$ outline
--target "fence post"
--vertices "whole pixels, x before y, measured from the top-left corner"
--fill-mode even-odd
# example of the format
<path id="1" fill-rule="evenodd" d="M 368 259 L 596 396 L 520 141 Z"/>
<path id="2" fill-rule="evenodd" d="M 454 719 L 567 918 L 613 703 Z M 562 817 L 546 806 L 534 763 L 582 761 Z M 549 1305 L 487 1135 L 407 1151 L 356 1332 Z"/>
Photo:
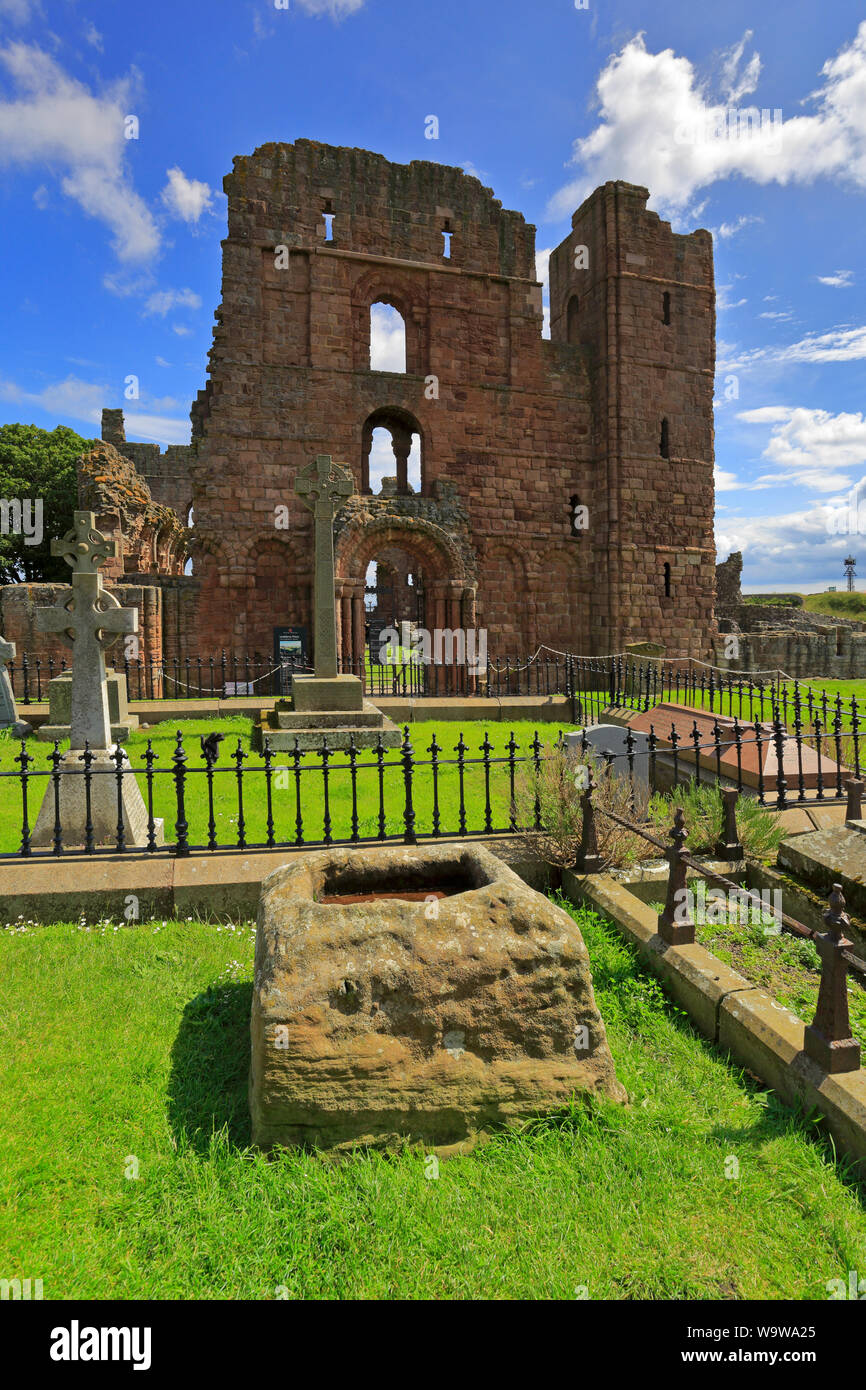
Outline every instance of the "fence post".
<path id="1" fill-rule="evenodd" d="M 846 821 L 862 819 L 862 807 L 861 803 L 864 784 L 863 780 L 853 778 L 846 781 L 845 785 L 847 792 Z"/>
<path id="2" fill-rule="evenodd" d="M 834 884 L 824 916 L 827 932 L 814 939 L 822 964 L 822 971 L 816 1011 L 812 1024 L 805 1027 L 804 1045 L 807 1055 L 827 1073 L 834 1074 L 859 1071 L 861 1049 L 859 1042 L 851 1036 L 847 991 L 847 966 L 842 953 L 852 945 L 844 933 L 850 922 L 845 910 L 845 901 L 840 884 Z"/>
<path id="3" fill-rule="evenodd" d="M 690 912 L 686 884 L 687 866 L 685 862 L 686 852 L 684 845 L 686 834 L 682 806 L 677 806 L 675 815 L 674 824 L 668 835 L 674 843 L 665 855 L 669 865 L 669 872 L 664 910 L 659 916 L 659 934 L 664 942 L 670 945 L 694 944 L 695 938 L 695 929 Z"/>
<path id="4" fill-rule="evenodd" d="M 401 750 L 403 765 L 405 794 L 404 815 L 404 844 L 417 844 L 417 837 L 415 831 L 415 814 L 413 802 L 413 752 L 409 735 L 409 727 L 407 724 L 404 728 L 404 737 Z"/>
<path id="5" fill-rule="evenodd" d="M 187 755 L 183 745 L 182 734 L 179 729 L 176 733 L 176 745 L 172 755 L 174 766 L 174 776 L 176 788 L 176 834 L 175 857 L 188 857 L 190 852 L 187 835 L 188 831 L 185 808 L 185 784 Z"/>
<path id="6" fill-rule="evenodd" d="M 597 835 L 592 797 L 595 787 L 592 768 L 588 767 L 587 785 L 580 798 L 582 814 L 581 839 L 574 866 L 575 870 L 585 874 L 599 872 L 602 867 L 602 859 L 598 852 Z"/>
<path id="7" fill-rule="evenodd" d="M 722 788 L 721 793 L 723 804 L 723 822 L 721 835 L 713 850 L 718 858 L 730 862 L 742 860 L 745 856 L 744 848 L 738 837 L 736 818 L 736 809 L 740 794 L 738 788 Z"/>

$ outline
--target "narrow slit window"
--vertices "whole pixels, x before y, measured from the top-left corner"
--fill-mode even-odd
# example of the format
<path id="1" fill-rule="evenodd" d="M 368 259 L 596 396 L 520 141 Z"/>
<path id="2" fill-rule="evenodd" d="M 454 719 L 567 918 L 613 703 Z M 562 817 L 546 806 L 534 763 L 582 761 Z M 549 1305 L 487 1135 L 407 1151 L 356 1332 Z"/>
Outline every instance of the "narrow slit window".
<path id="1" fill-rule="evenodd" d="M 669 292 L 663 292 L 663 309 L 662 320 L 665 325 L 669 325 L 671 321 L 670 306 L 671 297 Z"/>
<path id="2" fill-rule="evenodd" d="M 669 427 L 667 418 L 663 418 L 661 422 L 660 438 L 659 443 L 659 453 L 662 458 L 668 459 L 670 456 L 669 433 Z"/>
<path id="3" fill-rule="evenodd" d="M 325 241 L 333 241 L 333 227 L 335 214 L 326 210 L 323 215 L 325 226 Z"/>
<path id="4" fill-rule="evenodd" d="M 667 599 L 671 597 L 671 566 L 669 562 L 664 562 L 664 595 Z"/>

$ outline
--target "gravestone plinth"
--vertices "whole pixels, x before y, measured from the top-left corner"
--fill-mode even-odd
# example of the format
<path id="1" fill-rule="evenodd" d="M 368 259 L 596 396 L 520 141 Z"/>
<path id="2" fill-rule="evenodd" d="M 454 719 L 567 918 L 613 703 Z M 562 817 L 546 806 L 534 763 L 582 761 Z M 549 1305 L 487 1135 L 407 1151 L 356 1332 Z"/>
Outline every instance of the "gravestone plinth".
<path id="1" fill-rule="evenodd" d="M 52 679 L 48 684 L 49 721 L 36 732 L 37 739 L 50 742 L 67 740 L 71 734 L 72 672 L 68 671 Z M 106 667 L 106 685 L 112 742 L 122 742 L 128 738 L 131 732 L 139 728 L 139 716 L 129 713 L 125 674 Z"/>
<path id="2" fill-rule="evenodd" d="M 93 845 L 104 846 L 117 844 L 118 823 L 122 819 L 126 848 L 146 847 L 148 843 L 148 817 L 145 803 L 134 777 L 128 757 L 124 754 L 121 798 L 118 804 L 117 765 L 113 750 L 97 750 L 92 757 L 89 780 L 85 778 L 81 751 L 71 749 L 63 755 L 59 764 L 59 812 L 63 849 L 70 851 L 85 848 L 88 813 L 92 827 Z M 58 810 L 55 804 L 53 785 L 50 781 L 31 838 L 34 848 L 53 845 Z M 164 845 L 164 823 L 162 818 L 154 818 L 154 843 L 159 846 Z M 88 809 L 86 779 L 90 784 L 90 805 Z"/>
<path id="3" fill-rule="evenodd" d="M 362 681 L 353 675 L 338 675 L 331 678 L 321 678 L 317 676 L 295 676 L 292 681 L 293 709 L 300 713 L 315 713 L 333 711 L 362 711 L 364 703 Z"/>

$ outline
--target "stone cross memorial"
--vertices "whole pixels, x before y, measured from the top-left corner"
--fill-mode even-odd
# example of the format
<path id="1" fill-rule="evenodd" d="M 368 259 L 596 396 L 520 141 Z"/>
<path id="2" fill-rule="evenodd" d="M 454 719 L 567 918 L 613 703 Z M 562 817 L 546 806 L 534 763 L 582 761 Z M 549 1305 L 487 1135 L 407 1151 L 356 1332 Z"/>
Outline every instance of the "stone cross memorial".
<path id="1" fill-rule="evenodd" d="M 354 492 L 353 478 L 347 469 L 333 462 L 330 455 L 320 455 L 296 477 L 295 491 L 314 516 L 315 525 L 314 546 L 315 563 L 314 580 L 314 648 L 315 676 L 323 680 L 337 677 L 337 656 L 335 574 L 333 536 L 333 525 L 336 512 Z"/>
<path id="2" fill-rule="evenodd" d="M 72 569 L 71 592 L 52 608 L 37 610 L 37 625 L 42 632 L 60 634 L 72 647 L 70 748 L 60 761 L 60 821 L 64 846 L 71 847 L 85 843 L 85 824 L 88 813 L 82 765 L 82 750 L 89 749 L 92 756 L 89 813 L 95 844 L 115 843 L 121 810 L 125 844 L 130 847 L 147 843 L 147 815 L 143 799 L 125 754 L 121 765 L 124 771 L 119 808 L 115 749 L 112 741 L 104 652 L 120 635 L 138 632 L 138 610 L 124 607 L 103 587 L 99 567 L 117 552 L 117 542 L 108 539 L 96 529 L 93 512 L 75 511 L 73 529 L 60 540 L 51 540 L 51 554 L 63 557 Z M 35 846 L 53 842 L 56 813 L 53 785 L 49 783 L 32 837 Z M 162 822 L 157 823 L 157 841 L 162 839 Z"/>
<path id="3" fill-rule="evenodd" d="M 61 634 L 73 647 L 70 749 L 83 749 L 87 742 L 92 750 L 112 748 L 104 652 L 120 635 L 136 633 L 138 628 L 138 610 L 122 607 L 103 586 L 98 567 L 117 552 L 117 542 L 109 541 L 96 530 L 94 513 L 80 511 L 75 513 L 75 528 L 61 540 L 51 542 L 52 555 L 63 557 L 73 570 L 71 595 L 53 608 L 37 610 L 37 623 L 41 631 Z"/>
<path id="4" fill-rule="evenodd" d="M 337 711 L 360 711 L 363 706 L 363 687 L 359 678 L 349 674 L 338 674 L 334 549 L 333 534 L 334 519 L 341 506 L 354 494 L 354 484 L 351 472 L 344 466 L 333 461 L 330 455 L 319 455 L 304 468 L 295 480 L 295 492 L 313 514 L 315 526 L 314 613 L 314 676 L 293 678 L 293 706 L 297 713 L 329 713 Z"/>

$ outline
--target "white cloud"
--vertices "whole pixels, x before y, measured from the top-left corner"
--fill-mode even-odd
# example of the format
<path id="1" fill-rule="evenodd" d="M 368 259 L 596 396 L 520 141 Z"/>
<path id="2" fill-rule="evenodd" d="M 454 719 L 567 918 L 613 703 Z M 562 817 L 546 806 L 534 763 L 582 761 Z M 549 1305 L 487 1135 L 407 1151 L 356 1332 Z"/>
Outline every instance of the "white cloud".
<path id="1" fill-rule="evenodd" d="M 173 215 L 190 224 L 197 224 L 203 212 L 212 210 L 213 191 L 207 183 L 188 178 L 178 166 L 166 170 L 168 181 L 161 193 L 161 200 Z"/>
<path id="2" fill-rule="evenodd" d="M 181 337 L 190 336 L 192 333 L 192 329 L 182 324 L 172 324 L 172 330 L 176 335 Z"/>
<path id="3" fill-rule="evenodd" d="M 14 382 L 0 379 L 0 399 L 21 406 L 36 408 L 56 419 L 69 419 L 95 427 L 88 434 L 98 438 L 103 406 L 114 398 L 112 389 L 105 384 L 88 382 L 70 375 L 65 380 L 51 384 L 38 391 L 28 391 Z M 128 438 L 156 442 L 162 445 L 190 443 L 190 421 L 152 413 L 125 413 L 125 425 Z M 145 396 L 142 401 L 154 412 L 180 409 L 180 403 L 173 397 L 156 398 Z"/>
<path id="4" fill-rule="evenodd" d="M 721 492 L 738 490 L 742 485 L 737 477 L 734 473 L 717 468 L 714 469 L 714 480 L 715 492 Z"/>
<path id="5" fill-rule="evenodd" d="M 755 486 L 773 487 L 784 483 L 804 486 L 822 494 L 835 492 L 852 486 L 852 473 L 866 474 L 866 416 L 859 413 L 841 413 L 834 415 L 826 410 L 773 406 L 740 412 L 737 417 L 747 423 L 771 425 L 770 437 L 762 455 L 778 471 L 758 477 Z"/>
<path id="6" fill-rule="evenodd" d="M 724 93 L 728 101 L 732 104 L 754 91 L 757 86 L 761 70 L 761 60 L 757 53 L 751 56 L 742 74 L 739 70 L 746 46 L 753 36 L 753 30 L 746 30 L 741 39 L 722 55 L 721 72 L 720 76 Z"/>
<path id="7" fill-rule="evenodd" d="M 732 344 L 718 344 L 718 355 L 722 360 L 717 362 L 717 370 L 737 370 L 759 365 L 785 362 L 810 363 L 863 360 L 866 356 L 866 326 L 841 326 L 824 333 L 811 333 L 793 344 L 777 347 L 765 347 L 746 350 L 740 350 Z"/>
<path id="8" fill-rule="evenodd" d="M 547 215 L 560 218 L 571 212 L 598 184 L 612 178 L 648 185 L 654 203 L 672 214 L 686 214 L 697 192 L 721 179 L 741 176 L 762 184 L 812 183 L 819 177 L 831 177 L 866 188 L 866 20 L 852 41 L 822 67 L 823 84 L 806 98 L 815 108 L 814 114 L 775 119 L 762 120 L 758 107 L 733 111 L 712 97 L 689 59 L 677 56 L 671 48 L 656 54 L 648 52 L 642 33 L 630 40 L 602 71 L 596 84 L 601 120 L 589 136 L 576 141 L 573 161 L 582 172 L 552 197 Z M 736 80 L 736 63 L 728 73 L 728 93 L 742 95 L 757 79 L 757 70 L 751 61 L 740 81 Z"/>
<path id="9" fill-rule="evenodd" d="M 838 288 L 847 288 L 851 286 L 853 279 L 853 271 L 849 270 L 838 270 L 834 275 L 828 276 L 817 276 L 819 282 L 825 285 Z"/>
<path id="10" fill-rule="evenodd" d="M 371 306 L 371 370 L 401 372 L 405 372 L 405 332 L 402 318 L 396 309 L 389 305 L 379 303 Z"/>
<path id="11" fill-rule="evenodd" d="M 89 215 L 105 223 L 113 233 L 113 249 L 122 262 L 141 262 L 154 256 L 159 249 L 160 235 L 149 209 L 131 185 L 124 167 L 127 142 L 124 137 L 124 116 L 129 112 L 135 84 L 133 77 L 118 81 L 96 96 L 85 85 L 70 77 L 51 57 L 36 46 L 18 42 L 0 49 L 0 62 L 18 91 L 16 97 L 6 100 L 0 98 L 0 165 L 56 169 L 60 175 L 60 187 Z"/>
<path id="12" fill-rule="evenodd" d="M 40 7 L 31 0 L 0 0 L 0 17 L 7 17 L 12 24 L 21 25 L 27 24 Z"/>
<path id="13" fill-rule="evenodd" d="M 160 356 L 158 354 L 155 358 L 155 361 L 158 366 L 165 368 L 171 367 L 172 364 Z"/>
<path id="14" fill-rule="evenodd" d="M 307 14 L 318 17 L 327 16 L 337 20 L 341 19 L 360 10 L 364 4 L 364 0 L 296 0 L 297 5 Z"/>
<path id="15" fill-rule="evenodd" d="M 537 249 L 535 259 L 536 277 L 542 284 L 543 317 L 542 326 L 542 338 L 550 339 L 549 269 L 549 262 L 553 247 Z"/>
<path id="16" fill-rule="evenodd" d="M 86 26 L 84 35 L 85 41 L 96 49 L 101 53 L 104 51 L 103 35 L 97 30 L 92 22 L 88 22 Z"/>
<path id="17" fill-rule="evenodd" d="M 174 444 L 186 444 L 190 443 L 191 426 L 189 420 L 175 419 L 148 414 L 125 414 L 124 420 L 127 437 L 134 440 L 140 440 L 158 443 L 163 446 Z"/>
<path id="18" fill-rule="evenodd" d="M 172 310 L 179 307 L 197 309 L 201 307 L 201 297 L 188 288 L 180 290 L 171 289 L 155 292 L 147 299 L 143 312 L 145 316 L 156 315 L 164 317 Z"/>
<path id="19" fill-rule="evenodd" d="M 0 399 L 19 405 L 33 406 L 50 414 L 96 423 L 100 421 L 102 407 L 109 395 L 109 388 L 105 385 L 93 384 L 71 375 L 64 380 L 47 386 L 37 392 L 30 392 L 12 381 L 0 380 Z"/>
<path id="20" fill-rule="evenodd" d="M 717 286 L 716 301 L 717 312 L 721 312 L 740 307 L 748 303 L 747 298 L 741 298 L 735 301 L 730 299 L 729 296 L 732 286 L 728 285 L 721 285 Z"/>
<path id="21" fill-rule="evenodd" d="M 760 313 L 759 317 L 763 319 L 774 320 L 791 320 L 793 317 L 793 311 L 764 311 Z"/>
<path id="22" fill-rule="evenodd" d="M 759 216 L 748 215 L 744 215 L 737 218 L 735 222 L 731 223 L 722 223 L 718 228 L 714 229 L 714 234 L 723 239 L 728 239 L 734 236 L 745 227 L 750 224 L 763 222 L 763 218 Z"/>

